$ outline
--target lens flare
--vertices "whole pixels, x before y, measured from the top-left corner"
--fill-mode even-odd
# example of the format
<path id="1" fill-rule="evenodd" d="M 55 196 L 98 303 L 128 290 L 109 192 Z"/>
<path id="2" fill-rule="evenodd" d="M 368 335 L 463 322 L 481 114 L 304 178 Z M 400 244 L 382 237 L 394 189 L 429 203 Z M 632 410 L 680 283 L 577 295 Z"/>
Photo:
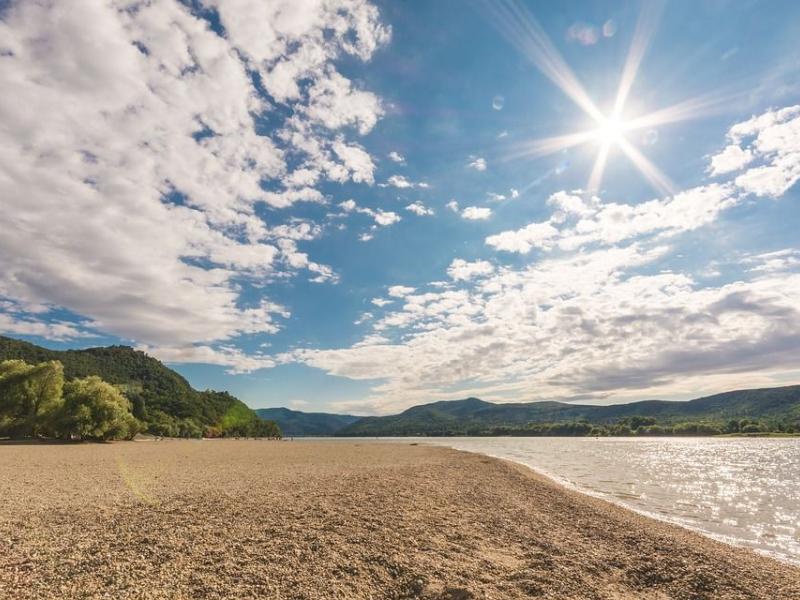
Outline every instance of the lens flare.
<path id="1" fill-rule="evenodd" d="M 675 188 L 671 181 L 626 138 L 626 133 L 643 129 L 653 130 L 657 126 L 705 116 L 723 110 L 733 96 L 719 93 L 695 98 L 628 120 L 623 119 L 623 114 L 646 50 L 656 29 L 665 5 L 664 0 L 656 0 L 644 3 L 622 71 L 613 107 L 608 114 L 603 114 L 591 98 L 535 18 L 518 0 L 485 0 L 485 10 L 496 29 L 553 83 L 595 122 L 595 128 L 585 131 L 523 142 L 505 152 L 505 159 L 516 159 L 548 155 L 591 142 L 600 146 L 586 186 L 589 193 L 599 189 L 612 147 L 619 147 L 647 181 L 660 193 L 672 194 Z"/>

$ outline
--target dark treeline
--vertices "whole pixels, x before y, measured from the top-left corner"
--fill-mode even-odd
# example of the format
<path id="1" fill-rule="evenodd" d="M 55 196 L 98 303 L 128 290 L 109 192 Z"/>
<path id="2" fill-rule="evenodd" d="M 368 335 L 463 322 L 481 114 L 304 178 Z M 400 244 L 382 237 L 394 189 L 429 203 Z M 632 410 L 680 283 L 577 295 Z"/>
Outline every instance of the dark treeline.
<path id="1" fill-rule="evenodd" d="M 731 434 L 753 435 L 771 433 L 800 433 L 800 424 L 789 420 L 732 419 L 723 422 L 705 421 L 687 421 L 660 425 L 655 418 L 634 416 L 620 419 L 612 423 L 591 423 L 587 421 L 580 421 L 556 423 L 532 423 L 519 427 L 497 426 L 472 430 L 466 435 L 515 436 L 696 436 L 705 436 Z"/>
<path id="2" fill-rule="evenodd" d="M 592 436 L 598 437 L 613 436 L 702 436 L 725 435 L 792 434 L 800 433 L 800 422 L 793 420 L 730 419 L 726 421 L 687 421 L 660 425 L 655 418 L 634 416 L 620 419 L 611 423 L 592 423 L 584 420 L 549 423 L 534 422 L 522 425 L 496 425 L 492 426 L 470 425 L 462 427 L 456 426 L 445 426 L 435 431 L 428 431 L 423 435 L 432 436 L 506 436 L 531 437 L 560 436 L 569 437 Z M 416 435 L 409 432 L 400 435 Z"/>
<path id="3" fill-rule="evenodd" d="M 223 399 L 231 407 L 215 425 L 204 425 L 200 419 L 172 415 L 160 410 L 147 411 L 143 405 L 137 406 L 128 399 L 125 385 L 114 385 L 95 375 L 66 379 L 62 362 L 53 359 L 30 365 L 22 359 L 0 361 L 0 436 L 16 438 L 36 437 L 100 441 L 132 439 L 137 433 L 146 432 L 156 435 L 175 437 L 216 437 L 235 436 L 280 438 L 281 433 L 276 423 L 252 417 L 252 411 L 231 397 Z M 142 397 L 134 391 L 133 396 L 138 399 Z M 225 394 L 217 392 L 207 392 L 211 394 Z"/>

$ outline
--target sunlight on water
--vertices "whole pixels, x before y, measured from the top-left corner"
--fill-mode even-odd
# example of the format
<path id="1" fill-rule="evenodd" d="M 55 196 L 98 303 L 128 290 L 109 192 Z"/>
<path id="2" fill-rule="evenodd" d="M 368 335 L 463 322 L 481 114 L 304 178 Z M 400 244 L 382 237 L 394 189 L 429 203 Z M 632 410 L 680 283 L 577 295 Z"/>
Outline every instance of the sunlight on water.
<path id="1" fill-rule="evenodd" d="M 426 438 L 427 442 L 490 455 L 522 463 L 583 491 L 601 496 L 643 513 L 700 531 L 716 539 L 748 547 L 784 560 L 800 563 L 800 439 L 785 439 L 595 438 L 462 438 L 434 439 Z"/>

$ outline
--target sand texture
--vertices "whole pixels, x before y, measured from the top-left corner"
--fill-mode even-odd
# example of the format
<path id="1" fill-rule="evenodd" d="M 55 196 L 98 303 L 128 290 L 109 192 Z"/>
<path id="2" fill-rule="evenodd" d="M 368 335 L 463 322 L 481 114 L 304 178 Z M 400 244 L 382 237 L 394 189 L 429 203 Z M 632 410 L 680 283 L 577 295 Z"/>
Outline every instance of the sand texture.
<path id="1" fill-rule="evenodd" d="M 459 599 L 567 598 L 800 599 L 800 569 L 741 549 L 736 549 L 563 488 L 521 466 L 476 455 L 420 445 L 358 442 L 176 441 L 86 445 L 0 445 L 0 598 L 82 598 L 137 599 L 174 598 L 365 599 L 400 598 Z"/>

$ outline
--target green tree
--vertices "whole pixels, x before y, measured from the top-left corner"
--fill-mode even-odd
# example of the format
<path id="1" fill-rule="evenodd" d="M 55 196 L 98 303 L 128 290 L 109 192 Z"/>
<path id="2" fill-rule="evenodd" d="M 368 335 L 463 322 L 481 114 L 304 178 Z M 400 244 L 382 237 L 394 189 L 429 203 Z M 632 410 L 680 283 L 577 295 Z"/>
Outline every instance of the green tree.
<path id="1" fill-rule="evenodd" d="M 757 422 L 753 422 L 751 421 L 741 427 L 741 433 L 760 433 L 766 430 Z"/>
<path id="2" fill-rule="evenodd" d="M 52 416 L 60 407 L 64 380 L 63 365 L 57 361 L 47 361 L 32 366 L 20 360 L 11 360 L 0 363 L 0 430 L 15 437 L 32 436 L 51 432 Z"/>
<path id="3" fill-rule="evenodd" d="M 131 412 L 131 404 L 117 388 L 95 376 L 90 376 L 83 379 L 78 379 L 68 382 L 64 387 L 64 401 L 57 424 L 58 431 L 64 436 L 87 440 L 104 441 L 115 439 L 130 439 L 140 431 L 140 425 Z"/>
<path id="4" fill-rule="evenodd" d="M 179 429 L 178 424 L 175 418 L 161 411 L 155 410 L 150 412 L 147 427 L 147 431 L 154 435 L 168 437 L 177 437 L 179 433 Z"/>
<path id="5" fill-rule="evenodd" d="M 282 433 L 277 423 L 272 420 L 259 420 L 254 422 L 253 429 L 251 436 L 274 439 L 278 439 L 282 438 Z"/>
<path id="6" fill-rule="evenodd" d="M 17 435 L 17 430 L 24 402 L 25 388 L 24 383 L 25 377 L 32 367 L 22 360 L 7 360 L 0 363 L 0 435 Z"/>
<path id="7" fill-rule="evenodd" d="M 203 435 L 203 430 L 192 418 L 187 418 L 181 420 L 178 424 L 178 436 L 184 438 L 201 438 Z"/>

